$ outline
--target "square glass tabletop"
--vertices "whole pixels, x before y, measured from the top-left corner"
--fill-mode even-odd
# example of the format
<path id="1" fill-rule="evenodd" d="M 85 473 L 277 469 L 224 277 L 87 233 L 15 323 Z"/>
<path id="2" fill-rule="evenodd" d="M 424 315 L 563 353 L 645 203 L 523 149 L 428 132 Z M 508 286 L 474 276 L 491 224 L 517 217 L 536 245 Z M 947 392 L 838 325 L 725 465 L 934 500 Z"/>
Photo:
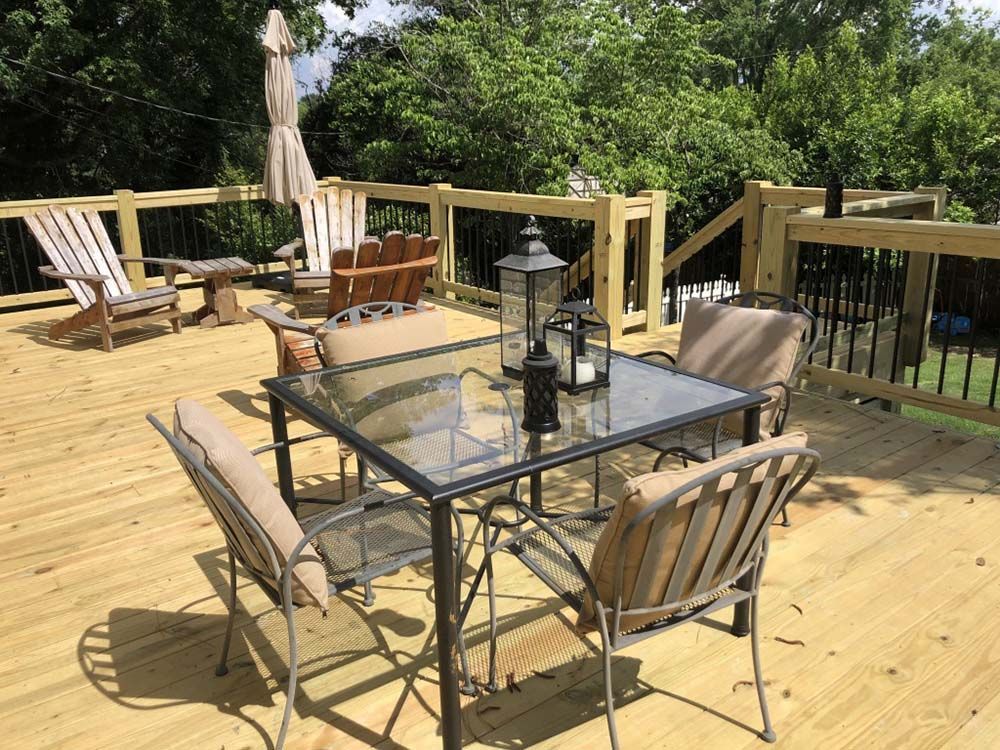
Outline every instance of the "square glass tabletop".
<path id="1" fill-rule="evenodd" d="M 494 336 L 321 370 L 264 380 L 263 388 L 316 427 L 335 435 L 410 489 L 428 500 L 444 501 L 658 435 L 669 430 L 762 405 L 769 397 L 618 352 L 611 352 L 610 385 L 573 396 L 559 391 L 560 430 L 540 436 L 520 429 L 523 413 L 521 383 L 501 375 L 499 337 Z"/>

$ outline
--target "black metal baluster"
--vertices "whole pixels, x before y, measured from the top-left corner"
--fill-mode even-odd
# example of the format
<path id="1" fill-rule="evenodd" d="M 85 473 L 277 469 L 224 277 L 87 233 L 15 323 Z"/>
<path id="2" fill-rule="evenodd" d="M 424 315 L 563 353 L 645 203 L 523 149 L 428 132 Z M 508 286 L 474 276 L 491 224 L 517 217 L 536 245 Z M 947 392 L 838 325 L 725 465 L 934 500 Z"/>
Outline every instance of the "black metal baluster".
<path id="1" fill-rule="evenodd" d="M 984 272 L 987 260 L 979 258 L 976 262 L 976 272 L 974 278 L 974 299 L 971 324 L 969 345 L 963 384 L 962 399 L 967 401 L 969 392 L 972 371 L 974 360 L 975 347 L 979 325 L 979 316 L 982 298 Z"/>
<path id="2" fill-rule="evenodd" d="M 946 372 L 947 360 L 954 318 L 955 291 L 958 269 L 958 256 L 945 256 L 950 259 L 952 267 L 948 288 L 948 299 L 945 323 L 945 329 L 941 355 L 941 361 L 938 379 L 937 392 L 942 395 Z"/>
<path id="3" fill-rule="evenodd" d="M 871 301 L 872 310 L 874 315 L 872 331 L 872 342 L 868 368 L 868 378 L 874 377 L 874 369 L 877 358 L 877 347 L 879 335 L 879 325 L 882 315 L 882 310 L 880 306 L 882 295 L 879 294 L 883 280 L 883 267 L 882 256 L 884 251 L 878 250 L 874 250 L 876 270 L 875 279 L 876 298 Z"/>

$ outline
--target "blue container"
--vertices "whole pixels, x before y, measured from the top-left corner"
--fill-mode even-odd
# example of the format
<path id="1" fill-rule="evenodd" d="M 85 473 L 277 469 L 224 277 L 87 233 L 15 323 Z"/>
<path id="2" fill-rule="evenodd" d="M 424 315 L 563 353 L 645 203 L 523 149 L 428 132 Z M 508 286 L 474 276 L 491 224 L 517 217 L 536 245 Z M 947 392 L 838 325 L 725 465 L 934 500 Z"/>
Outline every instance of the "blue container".
<path id="1" fill-rule="evenodd" d="M 950 336 L 970 333 L 971 327 L 971 320 L 968 316 L 957 315 L 951 317 L 950 326 Z M 932 315 L 932 329 L 935 333 L 944 334 L 949 326 L 949 315 L 942 313 L 936 313 Z"/>

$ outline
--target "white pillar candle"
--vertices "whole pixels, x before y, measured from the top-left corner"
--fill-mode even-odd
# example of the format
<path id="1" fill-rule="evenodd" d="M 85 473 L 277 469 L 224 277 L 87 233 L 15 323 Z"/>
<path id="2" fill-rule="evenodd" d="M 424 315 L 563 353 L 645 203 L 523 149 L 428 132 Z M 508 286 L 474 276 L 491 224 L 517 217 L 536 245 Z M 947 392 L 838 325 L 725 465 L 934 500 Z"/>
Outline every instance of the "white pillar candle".
<path id="1" fill-rule="evenodd" d="M 595 366 L 592 360 L 586 357 L 576 357 L 576 385 L 580 385 L 589 383 L 595 380 L 596 376 Z"/>

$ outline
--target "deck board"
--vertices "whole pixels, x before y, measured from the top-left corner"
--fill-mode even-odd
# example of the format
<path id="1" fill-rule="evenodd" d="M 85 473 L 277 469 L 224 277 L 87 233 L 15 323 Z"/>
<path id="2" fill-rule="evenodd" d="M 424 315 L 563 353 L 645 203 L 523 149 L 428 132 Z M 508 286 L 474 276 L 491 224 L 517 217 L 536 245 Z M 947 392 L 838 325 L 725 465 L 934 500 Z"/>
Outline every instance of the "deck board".
<path id="1" fill-rule="evenodd" d="M 46 337 L 48 323 L 71 309 L 61 307 L 0 315 L 0 578 L 5 600 L 0 619 L 0 719 L 6 746 L 21 748 L 259 748 L 279 725 L 287 658 L 282 620 L 248 579 L 240 580 L 240 613 L 228 677 L 215 678 L 214 664 L 225 621 L 225 559 L 220 534 L 160 439 L 142 418 L 148 410 L 168 420 L 173 399 L 192 396 L 208 406 L 250 446 L 269 441 L 266 400 L 258 383 L 275 372 L 273 341 L 261 323 L 171 334 L 166 324 L 116 336 L 116 352 L 102 353 L 95 329 L 52 343 Z M 792 507 L 792 528 L 776 527 L 761 600 L 762 653 L 773 719 L 781 747 L 995 747 L 1000 735 L 1000 654 L 993 628 L 1000 605 L 995 569 L 1000 561 L 1000 458 L 995 443 L 812 395 L 797 396 L 790 429 L 805 429 L 825 459 L 819 476 Z M 290 748 L 438 748 L 431 587 L 428 566 L 414 566 L 378 582 L 376 604 L 367 611 L 351 593 L 336 602 L 326 622 L 314 617 L 303 639 L 307 662 L 288 744 Z M 515 560 L 498 562 L 502 639 L 500 672 L 515 671 L 521 691 L 463 701 L 463 720 L 470 747 L 605 747 L 606 736 L 595 642 L 574 636 L 569 616 Z M 752 676 L 748 641 L 730 637 L 718 624 L 683 627 L 620 654 L 615 663 L 623 747 L 762 747 L 752 732 L 760 721 L 752 689 L 740 684 Z M 295 450 L 296 475 L 305 495 L 336 487 L 334 444 L 319 442 Z M 592 496 L 590 461 L 546 475 L 546 487 L 568 507 L 586 507 Z M 652 465 L 649 451 L 629 448 L 603 458 L 602 488 L 610 501 L 625 479 Z M 446 305 L 450 335 L 457 339 L 492 333 L 497 323 L 466 307 Z M 677 329 L 627 336 L 617 344 L 631 351 L 676 347 Z M 468 635 L 475 670 L 485 668 L 485 605 L 479 602 Z M 272 293 L 240 287 L 241 304 L 272 301 Z M 198 307 L 200 291 L 182 291 L 182 309 Z M 803 640 L 805 646 L 782 645 L 774 637 Z"/>

